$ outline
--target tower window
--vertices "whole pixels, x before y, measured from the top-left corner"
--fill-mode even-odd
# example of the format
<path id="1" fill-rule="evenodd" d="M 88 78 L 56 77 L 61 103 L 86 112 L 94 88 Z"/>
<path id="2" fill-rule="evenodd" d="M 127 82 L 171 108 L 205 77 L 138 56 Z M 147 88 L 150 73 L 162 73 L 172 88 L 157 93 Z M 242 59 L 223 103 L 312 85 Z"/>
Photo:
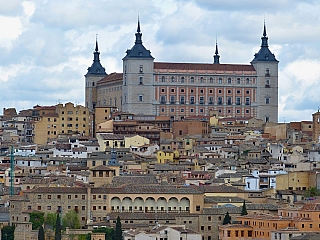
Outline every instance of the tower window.
<path id="1" fill-rule="evenodd" d="M 139 101 L 143 101 L 143 95 L 139 95 L 138 99 Z"/>
<path id="2" fill-rule="evenodd" d="M 142 85 L 143 83 L 143 77 L 141 75 L 139 78 L 139 84 Z"/>
<path id="3" fill-rule="evenodd" d="M 268 97 L 266 97 L 265 102 L 267 104 L 271 103 L 270 102 L 270 98 Z"/>
<path id="4" fill-rule="evenodd" d="M 140 65 L 139 70 L 140 73 L 144 72 L 143 71 L 143 65 Z"/>

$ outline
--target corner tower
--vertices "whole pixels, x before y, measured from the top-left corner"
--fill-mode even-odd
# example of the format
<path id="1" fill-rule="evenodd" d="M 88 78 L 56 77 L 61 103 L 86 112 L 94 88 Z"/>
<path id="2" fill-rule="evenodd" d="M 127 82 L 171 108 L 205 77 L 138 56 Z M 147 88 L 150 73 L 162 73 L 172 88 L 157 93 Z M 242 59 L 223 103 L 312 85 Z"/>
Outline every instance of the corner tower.
<path id="1" fill-rule="evenodd" d="M 257 95 L 257 118 L 264 120 L 266 122 L 278 122 L 278 65 L 279 61 L 276 59 L 274 54 L 269 50 L 267 33 L 265 24 L 264 22 L 263 35 L 261 38 L 262 41 L 260 51 L 254 55 L 254 58 L 251 62 L 255 69 L 257 73 Z"/>
<path id="2" fill-rule="evenodd" d="M 97 101 L 97 82 L 108 75 L 105 73 L 105 68 L 101 65 L 99 57 L 100 53 L 98 49 L 98 42 L 96 38 L 96 43 L 93 62 L 91 66 L 91 67 L 88 68 L 88 72 L 85 76 L 85 105 L 89 110 L 91 112 L 93 111 L 96 105 Z"/>
<path id="3" fill-rule="evenodd" d="M 145 48 L 142 43 L 142 34 L 140 28 L 140 22 L 138 18 L 137 32 L 135 34 L 136 38 L 134 46 L 126 51 L 126 55 L 123 59 L 123 83 L 122 92 L 123 106 L 122 111 L 137 114 L 153 115 L 154 113 L 152 103 L 154 98 L 153 83 L 154 59 L 151 55 L 150 51 Z"/>

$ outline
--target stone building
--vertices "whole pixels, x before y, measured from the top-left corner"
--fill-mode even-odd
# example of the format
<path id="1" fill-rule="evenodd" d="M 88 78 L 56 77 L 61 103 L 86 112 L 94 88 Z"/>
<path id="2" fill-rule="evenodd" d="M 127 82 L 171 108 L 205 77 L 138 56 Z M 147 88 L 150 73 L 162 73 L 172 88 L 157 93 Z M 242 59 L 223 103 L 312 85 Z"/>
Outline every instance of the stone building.
<path id="1" fill-rule="evenodd" d="M 188 116 L 210 115 L 210 113 L 218 113 L 219 116 L 250 117 L 261 119 L 265 122 L 278 122 L 278 61 L 269 49 L 266 28 L 264 25 L 261 47 L 258 53 L 254 54 L 254 58 L 248 65 L 236 64 L 220 64 L 217 44 L 213 63 L 185 63 L 155 62 L 154 58 L 142 43 L 142 36 L 139 20 L 138 22 L 135 43 L 133 47 L 126 51 L 126 55 L 123 59 L 123 73 L 116 73 L 106 74 L 100 63 L 97 42 L 94 54 L 94 62 L 85 76 L 86 86 L 86 106 L 92 111 L 96 107 L 113 106 L 123 111 L 135 114 L 141 114 L 161 116 L 168 116 L 173 120 L 181 119 Z"/>

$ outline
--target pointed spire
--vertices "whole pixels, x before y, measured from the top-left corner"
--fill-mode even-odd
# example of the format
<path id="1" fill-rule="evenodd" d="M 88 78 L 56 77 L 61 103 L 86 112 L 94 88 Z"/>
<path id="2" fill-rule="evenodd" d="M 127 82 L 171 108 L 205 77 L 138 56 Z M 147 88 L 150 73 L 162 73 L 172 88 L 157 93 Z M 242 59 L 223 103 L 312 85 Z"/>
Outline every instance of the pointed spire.
<path id="1" fill-rule="evenodd" d="M 266 25 L 264 20 L 264 27 L 263 36 L 266 37 L 267 36 L 266 31 Z"/>
<path id="2" fill-rule="evenodd" d="M 92 65 L 88 69 L 88 73 L 86 74 L 101 74 L 106 75 L 105 68 L 103 68 L 100 62 L 100 56 L 99 58 L 100 53 L 98 48 L 98 44 L 97 35 L 99 34 L 96 34 L 96 36 L 95 51 L 93 53 L 94 57 Z"/>
<path id="3" fill-rule="evenodd" d="M 220 57 L 218 53 L 218 49 L 217 38 L 216 40 L 216 46 L 214 58 L 214 64 L 220 64 L 219 59 Z"/>
<path id="4" fill-rule="evenodd" d="M 97 38 L 98 34 L 96 34 L 96 43 L 95 52 L 96 52 L 100 51 L 98 49 L 98 42 Z"/>
<path id="5" fill-rule="evenodd" d="M 268 47 L 268 39 L 266 31 L 266 25 L 264 20 L 263 36 L 261 37 L 262 43 L 261 47 Z"/>
<path id="6" fill-rule="evenodd" d="M 136 39 L 135 43 L 138 44 L 142 44 L 142 34 L 140 28 L 140 21 L 138 16 L 138 20 L 137 33 L 134 35 L 136 35 Z"/>
<path id="7" fill-rule="evenodd" d="M 263 36 L 261 38 L 261 47 L 259 51 L 259 52 L 254 55 L 254 60 L 253 58 L 252 62 L 261 61 L 274 61 L 278 62 L 274 55 L 269 49 L 268 42 L 268 38 L 266 28 L 266 24 L 264 20 L 263 32 Z"/>
<path id="8" fill-rule="evenodd" d="M 140 24 L 139 17 L 138 15 L 138 20 L 137 33 L 140 33 Z"/>

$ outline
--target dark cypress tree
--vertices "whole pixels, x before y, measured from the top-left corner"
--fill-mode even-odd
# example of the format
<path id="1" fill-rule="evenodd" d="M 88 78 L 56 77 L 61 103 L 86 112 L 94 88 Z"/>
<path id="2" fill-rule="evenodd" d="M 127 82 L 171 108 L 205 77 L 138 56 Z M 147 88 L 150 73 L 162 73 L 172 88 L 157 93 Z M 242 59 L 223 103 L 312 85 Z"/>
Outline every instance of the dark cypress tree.
<path id="1" fill-rule="evenodd" d="M 223 225 L 230 224 L 231 222 L 231 218 L 229 214 L 229 212 L 227 212 L 225 216 L 223 221 Z"/>
<path id="2" fill-rule="evenodd" d="M 245 200 L 244 201 L 243 203 L 241 215 L 243 216 L 244 215 L 248 215 L 248 212 L 247 212 Z"/>
<path id="3" fill-rule="evenodd" d="M 55 236 L 55 240 L 61 240 L 61 223 L 60 214 L 58 211 L 56 221 Z"/>
<path id="4" fill-rule="evenodd" d="M 40 225 L 38 232 L 38 240 L 45 240 L 44 231 L 43 227 L 41 226 Z"/>
<path id="5" fill-rule="evenodd" d="M 122 231 L 121 221 L 119 216 L 117 217 L 116 228 L 113 240 L 123 240 Z"/>

